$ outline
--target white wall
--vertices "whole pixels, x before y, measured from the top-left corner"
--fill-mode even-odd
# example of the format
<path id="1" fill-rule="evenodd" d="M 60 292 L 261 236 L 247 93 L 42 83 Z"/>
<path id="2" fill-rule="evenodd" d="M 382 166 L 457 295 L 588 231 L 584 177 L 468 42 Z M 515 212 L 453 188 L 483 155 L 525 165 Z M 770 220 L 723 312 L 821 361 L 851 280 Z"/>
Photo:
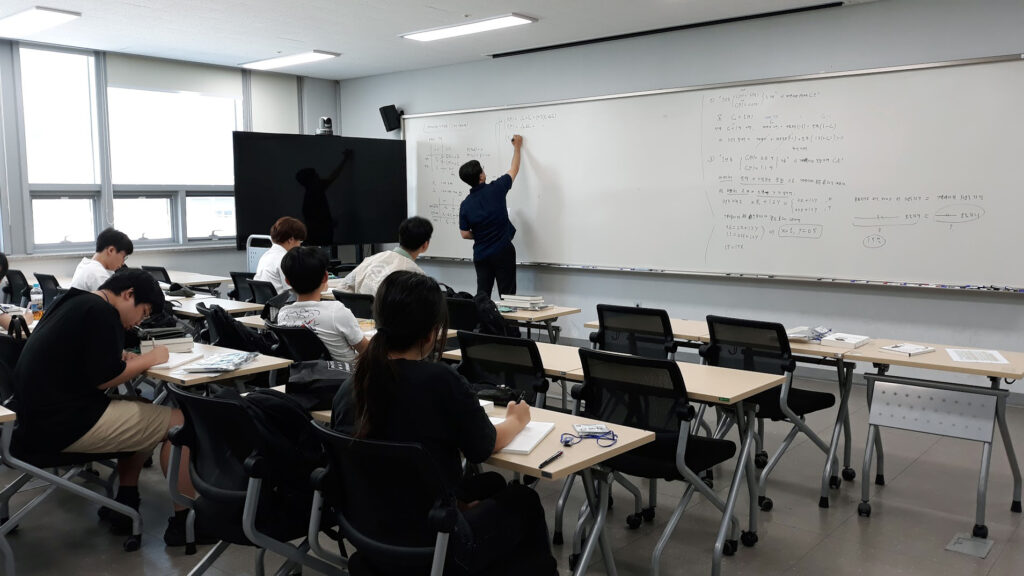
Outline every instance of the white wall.
<path id="1" fill-rule="evenodd" d="M 951 60 L 1024 52 L 1024 3 L 1019 0 L 881 0 L 877 2 L 472 63 L 344 81 L 339 90 L 343 135 L 386 138 L 377 108 L 392 102 L 409 114 L 537 102 L 652 89 Z M 1024 350 L 1024 295 L 953 292 L 934 290 L 720 278 L 686 277 L 541 268 L 519 268 L 520 292 L 540 292 L 550 301 L 584 308 L 584 314 L 560 320 L 566 336 L 584 338 L 583 322 L 595 318 L 594 306 L 601 301 L 667 308 L 673 316 L 696 318 L 713 313 L 779 320 L 787 325 L 824 324 L 843 331 L 971 346 Z M 426 262 L 423 268 L 459 289 L 471 290 L 475 283 L 471 264 Z M 672 243 L 672 230 L 650 231 Z M 663 170 L 671 179 L 671 166 L 649 168 Z M 586 217 L 586 206 L 579 207 L 579 217 Z"/>

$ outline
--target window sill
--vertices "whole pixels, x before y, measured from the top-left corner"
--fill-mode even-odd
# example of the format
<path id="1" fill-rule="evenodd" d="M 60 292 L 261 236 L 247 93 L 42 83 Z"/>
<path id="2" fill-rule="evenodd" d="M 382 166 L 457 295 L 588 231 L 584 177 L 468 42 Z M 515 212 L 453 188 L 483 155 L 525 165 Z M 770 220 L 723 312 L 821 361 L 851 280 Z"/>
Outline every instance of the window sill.
<path id="1" fill-rule="evenodd" d="M 235 240 L 228 241 L 211 241 L 207 243 L 195 242 L 186 245 L 148 246 L 140 246 L 135 249 L 132 256 L 144 254 L 203 251 L 218 250 L 235 250 Z M 14 261 L 32 259 L 54 259 L 72 257 L 91 257 L 94 253 L 93 249 L 83 250 L 79 249 L 67 251 L 55 250 L 40 250 L 30 254 L 8 254 L 9 260 Z"/>

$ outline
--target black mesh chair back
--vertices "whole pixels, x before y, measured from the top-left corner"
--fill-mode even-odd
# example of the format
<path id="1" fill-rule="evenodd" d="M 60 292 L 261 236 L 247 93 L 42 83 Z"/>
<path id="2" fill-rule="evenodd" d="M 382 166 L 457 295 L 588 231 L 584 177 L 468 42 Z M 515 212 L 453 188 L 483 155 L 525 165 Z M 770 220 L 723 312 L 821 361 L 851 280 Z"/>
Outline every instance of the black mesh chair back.
<path id="1" fill-rule="evenodd" d="M 471 299 L 462 298 L 446 297 L 446 301 L 450 328 L 461 331 L 474 331 L 477 327 L 479 323 L 478 313 L 475 302 Z"/>
<path id="2" fill-rule="evenodd" d="M 24 307 L 28 302 L 30 295 L 31 288 L 24 274 L 20 270 L 12 269 L 8 269 L 7 274 L 10 303 Z"/>
<path id="3" fill-rule="evenodd" d="M 271 282 L 249 279 L 244 280 L 248 284 L 252 297 L 252 302 L 259 304 L 266 304 L 269 300 L 278 295 L 277 289 Z"/>
<path id="4" fill-rule="evenodd" d="M 332 292 L 336 300 L 340 302 L 348 308 L 357 319 L 374 319 L 373 310 L 374 296 L 370 295 L 349 293 L 337 290 L 333 290 Z"/>
<path id="5" fill-rule="evenodd" d="M 540 406 L 537 402 L 537 396 L 546 394 L 548 386 L 541 357 L 536 342 L 532 340 L 459 331 L 458 340 L 461 352 L 461 363 L 458 370 L 469 382 L 480 387 L 490 387 L 505 386 L 516 391 L 525 393 L 526 399 L 531 405 Z"/>
<path id="6" fill-rule="evenodd" d="M 163 282 L 169 284 L 172 282 L 166 269 L 166 268 L 159 266 L 152 266 L 142 265 L 141 269 L 148 272 L 151 276 L 159 282 Z"/>
<path id="7" fill-rule="evenodd" d="M 707 319 L 710 336 L 710 343 L 702 348 L 701 353 L 707 363 L 716 366 L 774 374 L 782 374 L 794 371 L 795 365 L 786 331 L 782 324 L 777 323 L 708 315 Z"/>
<path id="8" fill-rule="evenodd" d="M 653 358 L 672 358 L 677 347 L 666 310 L 603 304 L 597 306 L 599 330 L 591 335 L 590 340 L 601 350 L 616 352 Z"/>
<path id="9" fill-rule="evenodd" d="M 54 275 L 39 273 L 33 273 L 36 279 L 42 292 L 43 300 L 43 307 L 48 308 L 54 299 L 62 293 L 62 288 Z"/>
<path id="10" fill-rule="evenodd" d="M 233 282 L 236 294 L 236 299 L 240 301 L 252 301 L 253 295 L 251 288 L 247 281 L 253 279 L 256 274 L 252 272 L 229 272 Z"/>
<path id="11" fill-rule="evenodd" d="M 289 326 L 267 323 L 266 327 L 278 337 L 280 345 L 277 351 L 278 355 L 284 355 L 297 362 L 313 360 L 331 360 L 330 352 L 316 333 L 310 328 L 306 326 Z"/>
<path id="12" fill-rule="evenodd" d="M 196 306 L 196 310 L 201 313 L 205 321 L 206 331 L 207 336 L 206 341 L 212 345 L 218 345 L 220 337 L 220 332 L 218 329 L 219 320 L 214 317 L 214 311 L 202 302 L 198 302 Z"/>
<path id="13" fill-rule="evenodd" d="M 328 430 L 317 424 L 315 429 L 326 450 L 328 463 L 324 492 L 325 500 L 336 512 L 340 530 L 376 572 L 383 574 L 425 573 L 429 570 L 439 529 L 449 529 L 460 520 L 454 495 L 445 487 L 434 460 L 419 444 L 375 441 L 355 438 Z"/>

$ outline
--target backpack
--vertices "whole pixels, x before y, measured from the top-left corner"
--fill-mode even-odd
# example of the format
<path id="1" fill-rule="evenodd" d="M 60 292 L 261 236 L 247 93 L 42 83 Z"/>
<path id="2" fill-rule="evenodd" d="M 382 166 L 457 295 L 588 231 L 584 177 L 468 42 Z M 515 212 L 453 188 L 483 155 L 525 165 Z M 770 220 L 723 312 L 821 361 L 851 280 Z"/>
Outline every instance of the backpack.
<path id="1" fill-rule="evenodd" d="M 277 317 L 280 309 L 297 301 L 297 296 L 293 290 L 288 290 L 269 299 L 260 314 L 261 318 L 268 322 L 277 323 Z"/>
<path id="2" fill-rule="evenodd" d="M 487 294 L 481 292 L 472 298 L 477 308 L 479 323 L 478 333 L 502 336 L 521 337 L 519 329 L 502 317 L 496 305 Z"/>
<path id="3" fill-rule="evenodd" d="M 247 352 L 257 352 L 268 355 L 273 355 L 278 342 L 276 336 L 271 332 L 261 332 L 240 323 L 221 307 L 217 305 L 213 305 L 208 308 L 213 312 L 210 321 L 214 323 L 218 338 L 215 344 L 219 346 Z"/>
<path id="4" fill-rule="evenodd" d="M 443 283 L 438 283 L 447 298 L 473 299 L 473 297 L 470 293 L 463 291 L 457 291 L 448 285 Z"/>
<path id="5" fill-rule="evenodd" d="M 319 360 L 292 363 L 289 368 L 289 378 L 284 391 L 309 411 L 332 409 L 334 397 L 341 386 L 352 374 L 354 368 L 351 364 L 344 362 Z"/>

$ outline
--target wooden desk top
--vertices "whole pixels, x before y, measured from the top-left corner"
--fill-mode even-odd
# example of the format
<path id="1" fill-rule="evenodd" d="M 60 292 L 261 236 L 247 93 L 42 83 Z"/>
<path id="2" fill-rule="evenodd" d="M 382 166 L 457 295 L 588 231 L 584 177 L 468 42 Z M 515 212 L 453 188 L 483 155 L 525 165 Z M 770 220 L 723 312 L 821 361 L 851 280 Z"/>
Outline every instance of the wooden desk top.
<path id="1" fill-rule="evenodd" d="M 859 348 L 844 351 L 843 360 L 880 363 L 896 366 L 902 366 L 993 377 L 1016 379 L 1024 378 L 1024 352 L 999 351 L 1010 363 L 1004 364 L 961 362 L 954 362 L 946 351 L 947 348 L 960 349 L 978 349 L 973 347 L 959 346 L 951 346 L 914 342 L 913 343 L 934 347 L 936 351 L 910 357 L 881 350 L 881 347 L 906 342 L 906 340 L 874 339 Z"/>
<path id="2" fill-rule="evenodd" d="M 263 311 L 264 305 L 260 304 L 217 298 L 205 298 L 190 298 L 178 300 L 179 306 L 174 306 L 174 314 L 178 316 L 189 318 L 200 318 L 203 316 L 196 308 L 197 303 L 202 302 L 207 306 L 219 305 L 227 312 L 232 315 L 239 315 L 254 312 Z"/>
<path id="3" fill-rule="evenodd" d="M 173 283 L 177 283 L 183 286 L 197 286 L 218 285 L 224 283 L 231 283 L 232 279 L 229 277 L 216 276 L 182 271 L 168 270 L 168 275 Z"/>
<path id="4" fill-rule="evenodd" d="M 500 313 L 504 318 L 508 320 L 524 322 L 541 322 L 572 314 L 580 313 L 581 309 L 577 308 L 558 306 L 553 306 L 545 309 L 533 311 L 529 310 L 518 310 L 511 312 Z"/>
<path id="5" fill-rule="evenodd" d="M 0 406 L 0 423 L 10 422 L 16 420 L 16 414 L 12 411 L 6 407 Z"/>
<path id="6" fill-rule="evenodd" d="M 578 348 L 571 346 L 566 346 L 541 342 L 536 342 L 537 346 L 540 352 L 545 371 L 548 376 L 561 377 L 567 377 L 579 373 L 579 381 L 583 380 L 581 371 L 582 365 L 579 356 Z M 461 350 L 456 349 L 444 352 L 442 356 L 445 360 L 461 361 Z"/>
<path id="7" fill-rule="evenodd" d="M 674 339 L 698 342 L 709 342 L 709 333 L 706 321 L 700 320 L 690 320 L 675 318 L 669 318 Z M 595 320 L 585 323 L 584 327 L 595 330 L 599 329 L 599 322 Z"/>
<path id="8" fill-rule="evenodd" d="M 233 379 L 238 377 L 276 370 L 286 367 L 292 363 L 291 359 L 280 358 L 261 354 L 252 361 L 236 371 L 221 373 L 191 373 L 183 372 L 181 367 L 170 369 L 151 369 L 144 372 L 147 377 L 184 386 L 193 386 L 213 382 Z M 215 354 L 237 351 L 227 348 L 197 343 L 193 347 L 193 352 L 202 352 L 206 358 Z"/>

